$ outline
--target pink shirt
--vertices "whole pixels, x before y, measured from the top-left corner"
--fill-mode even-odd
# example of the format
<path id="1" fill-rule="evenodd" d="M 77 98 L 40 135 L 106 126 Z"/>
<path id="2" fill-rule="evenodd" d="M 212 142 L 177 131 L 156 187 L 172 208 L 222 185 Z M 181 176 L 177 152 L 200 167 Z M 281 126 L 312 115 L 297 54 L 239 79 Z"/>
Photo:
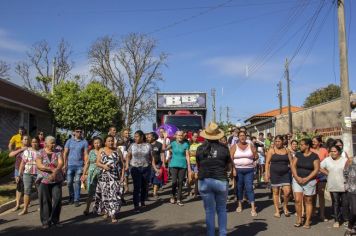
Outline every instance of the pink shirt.
<path id="1" fill-rule="evenodd" d="M 24 173 L 26 174 L 37 175 L 36 159 L 39 154 L 39 151 L 29 149 L 22 151 L 22 161 L 24 164 Z"/>
<path id="2" fill-rule="evenodd" d="M 243 150 L 237 145 L 236 146 L 236 150 L 234 154 L 234 162 L 235 168 L 254 168 L 254 155 L 251 149 L 251 145 L 250 144 L 245 148 L 247 149 Z"/>

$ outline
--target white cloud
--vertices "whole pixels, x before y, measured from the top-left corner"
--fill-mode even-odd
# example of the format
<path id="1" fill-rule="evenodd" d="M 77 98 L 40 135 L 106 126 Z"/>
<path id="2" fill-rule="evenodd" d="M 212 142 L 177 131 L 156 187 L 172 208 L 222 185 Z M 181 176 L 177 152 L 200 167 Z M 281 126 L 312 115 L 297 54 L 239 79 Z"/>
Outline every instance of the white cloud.
<path id="1" fill-rule="evenodd" d="M 279 78 L 283 73 L 284 67 L 282 59 L 280 62 L 275 61 L 267 63 L 261 67 L 252 74 L 253 70 L 249 64 L 254 57 L 250 56 L 231 56 L 229 57 L 216 57 L 207 60 L 203 63 L 208 66 L 222 76 L 233 77 L 242 77 L 255 80 L 271 81 L 275 81 L 279 79 Z"/>
<path id="2" fill-rule="evenodd" d="M 24 44 L 12 38 L 10 34 L 5 30 L 0 28 L 0 50 L 12 51 L 19 52 L 25 52 L 27 48 L 28 47 Z"/>
<path id="3" fill-rule="evenodd" d="M 241 77 L 253 80 L 266 81 L 268 82 L 280 80 L 283 76 L 285 68 L 285 59 L 281 58 L 277 58 L 269 60 L 265 64 L 255 67 L 249 63 L 258 57 L 250 55 L 248 56 L 224 56 L 211 58 L 204 61 L 202 64 L 211 68 L 209 69 L 221 76 L 228 77 Z M 305 65 L 303 66 L 314 65 L 320 63 L 319 59 L 314 57 L 310 58 L 310 56 L 307 61 L 302 60 L 298 57 L 293 63 L 293 66 L 299 67 L 299 65 Z"/>

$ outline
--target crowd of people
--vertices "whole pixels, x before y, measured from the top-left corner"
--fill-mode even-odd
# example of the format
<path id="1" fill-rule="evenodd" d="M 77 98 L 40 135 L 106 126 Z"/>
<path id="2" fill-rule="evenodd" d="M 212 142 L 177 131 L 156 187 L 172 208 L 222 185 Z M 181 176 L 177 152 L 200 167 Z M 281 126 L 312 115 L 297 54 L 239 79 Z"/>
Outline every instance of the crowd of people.
<path id="1" fill-rule="evenodd" d="M 139 214 L 144 208 L 152 187 L 152 198 L 159 200 L 159 191 L 171 179 L 171 194 L 170 203 L 184 206 L 183 187 L 187 186 L 188 195 L 194 198 L 201 197 L 203 201 L 206 215 L 207 235 L 215 235 L 215 213 L 218 217 L 219 235 L 227 235 L 227 219 L 226 206 L 230 182 L 235 190 L 237 202 L 236 213 L 242 212 L 244 207 L 243 201 L 248 201 L 251 206 L 250 212 L 252 217 L 258 216 L 254 191 L 255 184 L 267 183 L 271 190 L 275 212 L 273 217 L 281 218 L 280 206 L 283 201 L 282 212 L 286 218 L 292 216 L 287 204 L 294 199 L 296 220 L 294 226 L 309 229 L 311 225 L 311 218 L 317 214 L 316 205 L 317 201 L 320 221 L 327 221 L 332 217 L 325 214 L 325 193 L 330 193 L 332 204 L 334 222 L 333 227 L 346 226 L 348 235 L 354 232 L 356 216 L 356 158 L 350 157 L 343 150 L 343 143 L 341 139 L 323 141 L 320 136 L 295 140 L 292 134 L 272 136 L 269 132 L 265 138 L 262 132 L 257 137 L 249 136 L 245 127 L 230 129 L 226 135 L 215 123 L 211 122 L 205 129 L 198 132 L 177 131 L 173 137 L 169 137 L 163 128 L 155 132 L 145 133 L 138 129 L 131 138 L 129 129 L 125 129 L 119 134 L 115 127 L 111 127 L 103 138 L 96 136 L 88 141 L 83 138 L 83 130 L 79 127 L 74 130 L 71 136 L 62 147 L 59 139 L 41 132 L 35 137 L 29 137 L 21 126 L 19 132 L 11 138 L 9 145 L 10 157 L 15 157 L 16 205 L 13 211 L 19 211 L 22 195 L 24 196 L 24 206 L 19 215 L 27 214 L 33 188 L 38 190 L 40 218 L 43 228 L 61 227 L 60 220 L 62 201 L 62 186 L 65 181 L 70 195 L 68 202 L 79 208 L 82 186 L 88 193 L 84 215 L 92 213 L 100 215 L 114 223 L 119 222 L 121 205 L 127 204 L 125 197 L 130 193 L 129 178 L 132 179 L 133 210 Z M 197 141 L 203 137 L 203 142 Z"/>

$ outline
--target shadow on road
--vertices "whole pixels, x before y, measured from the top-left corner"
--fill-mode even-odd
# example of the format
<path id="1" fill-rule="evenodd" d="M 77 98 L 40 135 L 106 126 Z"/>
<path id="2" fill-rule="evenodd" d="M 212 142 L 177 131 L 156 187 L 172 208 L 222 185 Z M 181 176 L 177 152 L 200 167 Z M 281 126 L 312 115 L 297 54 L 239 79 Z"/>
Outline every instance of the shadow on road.
<path id="1" fill-rule="evenodd" d="M 251 236 L 256 235 L 261 232 L 267 230 L 267 223 L 263 222 L 257 222 L 257 219 L 255 219 L 255 222 L 250 223 L 237 226 L 236 226 L 234 230 L 228 233 L 229 236 L 243 235 L 247 235 Z"/>
<path id="2" fill-rule="evenodd" d="M 39 236 L 76 235 L 74 234 L 83 235 L 98 235 L 102 234 L 109 235 L 143 235 L 152 236 L 150 235 L 165 236 L 201 236 L 205 235 L 205 227 L 204 222 L 201 221 L 193 222 L 189 224 L 182 224 L 170 225 L 162 227 L 155 227 L 155 221 L 149 220 L 123 220 L 116 224 L 112 224 L 107 222 L 89 223 L 82 223 L 73 221 L 72 223 L 67 223 L 61 228 L 54 228 L 46 229 L 17 226 L 6 229 L 1 232 L 0 235 L 4 235 L 9 236 L 14 235 Z M 237 226 L 234 230 L 228 233 L 228 235 L 256 235 L 260 232 L 267 230 L 267 224 L 263 222 L 258 222 L 257 220 L 251 223 Z"/>
<path id="3" fill-rule="evenodd" d="M 151 220 L 123 220 L 116 224 L 112 224 L 107 222 L 101 222 L 93 224 L 87 223 L 79 223 L 75 222 L 66 224 L 61 228 L 52 228 L 48 229 L 24 227 L 20 226 L 12 227 L 4 230 L 0 232 L 0 235 L 4 235 L 8 236 L 13 235 L 40 236 L 75 235 L 75 234 L 82 235 L 98 235 L 102 234 L 109 235 L 146 235 L 144 236 L 157 235 L 172 236 L 176 235 L 185 236 L 197 236 L 205 234 L 205 230 L 204 223 L 200 221 L 187 224 L 180 224 L 172 225 L 156 228 L 155 225 L 156 222 Z"/>

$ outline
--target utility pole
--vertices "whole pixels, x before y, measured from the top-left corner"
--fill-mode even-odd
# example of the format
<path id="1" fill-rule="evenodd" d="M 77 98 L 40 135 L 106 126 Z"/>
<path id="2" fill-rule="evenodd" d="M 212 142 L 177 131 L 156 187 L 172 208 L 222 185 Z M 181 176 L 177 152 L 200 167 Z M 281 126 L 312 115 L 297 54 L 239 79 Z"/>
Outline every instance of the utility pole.
<path id="1" fill-rule="evenodd" d="M 229 123 L 230 115 L 229 114 L 229 110 L 230 110 L 229 106 L 226 107 L 226 111 L 227 125 Z"/>
<path id="2" fill-rule="evenodd" d="M 54 90 L 55 79 L 56 65 L 56 59 L 54 56 L 53 61 L 53 66 L 52 71 L 53 69 L 51 88 L 51 93 L 53 96 Z"/>
<path id="3" fill-rule="evenodd" d="M 216 89 L 212 88 L 214 89 L 211 89 L 212 102 L 213 118 L 213 122 L 217 123 L 216 122 Z"/>
<path id="4" fill-rule="evenodd" d="M 293 133 L 292 113 L 291 110 L 291 99 L 290 86 L 289 69 L 289 64 L 288 59 L 286 59 L 285 68 L 285 72 L 287 83 L 287 87 L 288 105 L 288 111 L 289 129 L 289 133 Z"/>
<path id="5" fill-rule="evenodd" d="M 353 156 L 353 151 L 352 128 L 351 114 L 349 86 L 348 65 L 348 58 L 346 37 L 345 22 L 345 7 L 344 0 L 338 0 L 338 30 L 339 46 L 340 68 L 340 79 L 342 111 L 342 136 L 344 144 L 344 149 L 348 156 Z"/>
<path id="6" fill-rule="evenodd" d="M 278 86 L 278 90 L 279 106 L 280 114 L 282 114 L 282 81 L 279 81 Z"/>

